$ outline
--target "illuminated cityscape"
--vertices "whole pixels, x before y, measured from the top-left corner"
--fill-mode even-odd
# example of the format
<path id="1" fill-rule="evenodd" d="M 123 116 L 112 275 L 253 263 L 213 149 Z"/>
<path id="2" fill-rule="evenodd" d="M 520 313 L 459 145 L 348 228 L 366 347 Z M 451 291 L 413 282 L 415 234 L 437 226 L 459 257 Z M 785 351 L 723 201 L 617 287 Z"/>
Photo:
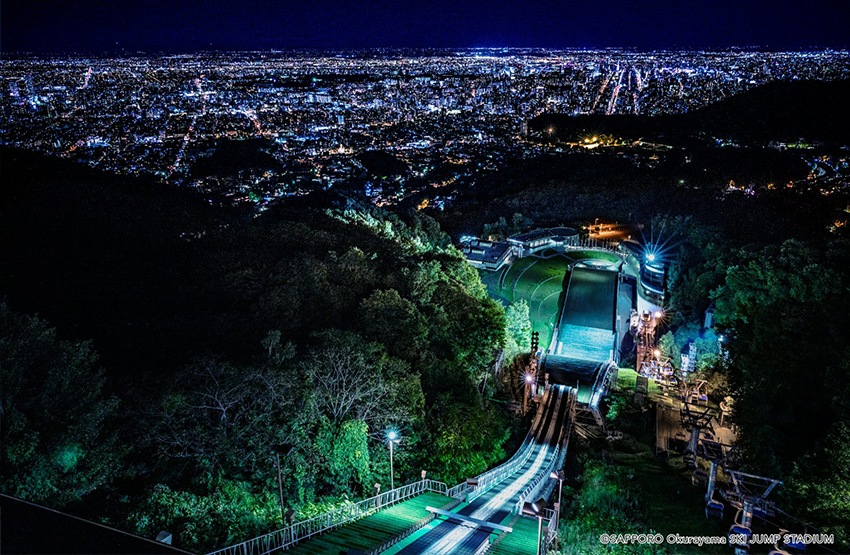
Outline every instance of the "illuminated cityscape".
<path id="1" fill-rule="evenodd" d="M 0 555 L 850 555 L 850 32 L 850 6 L 831 0 L 599 1 L 543 0 L 302 1 L 42 0 L 3 3 L 0 74 Z"/>
<path id="2" fill-rule="evenodd" d="M 0 142 L 84 162 L 103 171 L 151 176 L 155 179 L 212 193 L 225 202 L 248 203 L 261 210 L 279 198 L 338 188 L 355 197 L 367 197 L 377 205 L 394 205 L 410 197 L 439 208 L 482 175 L 557 147 L 541 143 L 528 129 L 528 121 L 541 113 L 662 115 L 690 112 L 771 81 L 838 80 L 850 77 L 850 55 L 845 51 L 792 52 L 641 52 L 615 49 L 597 50 L 491 49 L 420 52 L 397 50 L 314 52 L 260 52 L 113 58 L 9 58 L 0 63 L 2 81 Z M 255 139 L 238 150 L 222 147 L 225 141 Z M 247 169 L 224 160 L 235 157 L 252 161 Z"/>

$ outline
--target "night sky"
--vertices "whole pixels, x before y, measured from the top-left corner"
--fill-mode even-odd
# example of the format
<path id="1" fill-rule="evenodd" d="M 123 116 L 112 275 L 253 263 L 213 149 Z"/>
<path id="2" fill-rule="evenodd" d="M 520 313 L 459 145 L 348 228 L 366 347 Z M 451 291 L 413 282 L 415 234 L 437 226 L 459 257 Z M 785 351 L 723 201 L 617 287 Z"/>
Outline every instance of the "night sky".
<path id="1" fill-rule="evenodd" d="M 240 0 L 14 0 L 2 2 L 0 46 L 1 51 L 69 52 L 144 51 L 187 51 L 206 49 L 337 48 L 386 47 L 496 47 L 500 46 L 581 47 L 623 46 L 644 49 L 756 46 L 772 49 L 850 46 L 850 3 L 846 0 L 725 0 L 696 2 L 692 0 L 500 1 L 427 0 L 412 2 L 382 0 L 369 2 L 316 0 L 290 1 Z"/>

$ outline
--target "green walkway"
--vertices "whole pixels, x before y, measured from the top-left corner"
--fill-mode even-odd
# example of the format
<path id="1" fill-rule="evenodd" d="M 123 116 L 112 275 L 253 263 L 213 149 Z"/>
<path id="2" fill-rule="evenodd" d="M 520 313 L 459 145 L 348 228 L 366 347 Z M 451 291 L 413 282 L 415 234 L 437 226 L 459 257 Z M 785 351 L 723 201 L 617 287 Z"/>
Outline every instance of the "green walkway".
<path id="1" fill-rule="evenodd" d="M 404 549 L 418 540 L 422 536 L 426 534 L 435 527 L 445 521 L 442 517 L 438 517 L 422 528 L 401 541 L 397 543 L 381 553 L 381 555 L 395 555 L 403 552 Z M 449 511 L 455 513 L 469 505 L 465 502 L 461 502 Z"/>
<path id="2" fill-rule="evenodd" d="M 351 548 L 363 551 L 371 550 L 399 534 L 413 524 L 428 515 L 427 506 L 439 508 L 450 502 L 452 498 L 430 492 L 424 494 L 395 505 L 369 516 L 305 541 L 287 550 L 286 554 L 299 555 L 335 555 L 344 554 Z"/>
<path id="3" fill-rule="evenodd" d="M 516 520 L 512 527 L 514 531 L 507 533 L 494 549 L 491 555 L 536 555 L 537 550 L 538 524 L 537 519 L 533 519 L 521 517 Z"/>

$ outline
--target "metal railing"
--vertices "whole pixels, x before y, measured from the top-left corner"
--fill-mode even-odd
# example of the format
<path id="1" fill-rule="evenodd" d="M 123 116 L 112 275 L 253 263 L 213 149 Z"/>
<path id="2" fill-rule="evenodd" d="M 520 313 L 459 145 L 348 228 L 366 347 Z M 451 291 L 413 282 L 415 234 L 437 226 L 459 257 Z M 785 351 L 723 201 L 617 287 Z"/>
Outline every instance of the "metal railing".
<path id="1" fill-rule="evenodd" d="M 541 542 L 542 542 L 541 553 L 547 553 L 548 549 L 557 536 L 558 532 L 559 521 L 558 514 L 553 509 L 546 509 L 544 513 L 544 520 L 549 520 L 546 526 L 543 530 Z"/>
<path id="2" fill-rule="evenodd" d="M 208 555 L 265 555 L 278 550 L 284 550 L 299 542 L 337 527 L 360 519 L 386 507 L 429 491 L 447 495 L 449 490 L 445 483 L 426 479 L 394 489 L 306 520 L 298 522 L 276 531 L 224 548 L 209 553 Z"/>
<path id="3" fill-rule="evenodd" d="M 513 512 L 516 513 L 521 513 L 523 503 L 528 499 L 533 497 L 545 479 L 548 479 L 557 461 L 561 446 L 557 445 L 551 458 L 544 471 L 540 472 L 531 483 L 523 491 L 514 507 Z"/>
<path id="4" fill-rule="evenodd" d="M 513 457 L 505 463 L 483 474 L 478 477 L 478 486 L 468 495 L 467 502 L 471 502 L 488 491 L 503 480 L 514 473 L 526 463 L 530 457 L 534 449 L 535 443 L 532 441 L 527 441 L 525 447 L 517 451 Z"/>
<path id="5" fill-rule="evenodd" d="M 624 254 L 618 243 L 615 241 L 603 239 L 595 239 L 585 237 L 587 238 L 581 238 L 574 244 L 565 244 L 563 247 L 565 251 L 590 250 L 598 250 L 605 251 L 622 256 Z"/>
<path id="6" fill-rule="evenodd" d="M 453 498 L 459 499 L 463 499 L 467 492 L 471 488 L 465 483 L 461 483 L 447 490 L 446 495 Z"/>
<path id="7" fill-rule="evenodd" d="M 505 478 L 509 476 L 526 463 L 531 454 L 536 443 L 529 432 L 529 436 L 524 440 L 523 444 L 508 461 L 482 474 L 477 477 L 478 485 L 469 495 L 467 502 L 471 502 L 491 489 Z M 543 410 L 538 410 L 534 418 L 530 430 L 534 430 L 538 425 L 543 414 Z M 545 405 L 547 397 L 545 396 L 550 394 L 547 390 L 540 404 L 541 407 Z"/>

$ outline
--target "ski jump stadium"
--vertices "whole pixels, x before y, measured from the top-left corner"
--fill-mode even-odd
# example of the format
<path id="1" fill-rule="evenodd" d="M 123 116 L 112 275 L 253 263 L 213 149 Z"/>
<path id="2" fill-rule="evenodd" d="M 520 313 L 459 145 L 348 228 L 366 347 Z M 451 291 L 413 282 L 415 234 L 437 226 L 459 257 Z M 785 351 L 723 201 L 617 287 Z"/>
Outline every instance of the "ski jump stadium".
<path id="1" fill-rule="evenodd" d="M 563 467 L 574 425 L 601 419 L 596 406 L 616 377 L 622 338 L 627 334 L 630 311 L 638 304 L 634 276 L 627 276 L 628 252 L 603 244 L 579 239 L 576 232 L 568 228 L 553 228 L 516 236 L 501 244 L 467 241 L 463 245 L 469 261 L 480 269 L 491 296 L 506 304 L 525 298 L 531 308 L 533 326 L 541 338 L 534 392 L 536 412 L 530 430 L 516 454 L 499 466 L 453 487 L 435 480 L 423 479 L 259 537 L 212 552 L 208 555 L 263 555 L 283 552 L 300 555 L 452 555 L 534 555 L 545 552 L 557 538 L 558 514 L 553 508 L 558 499 L 557 472 Z"/>

